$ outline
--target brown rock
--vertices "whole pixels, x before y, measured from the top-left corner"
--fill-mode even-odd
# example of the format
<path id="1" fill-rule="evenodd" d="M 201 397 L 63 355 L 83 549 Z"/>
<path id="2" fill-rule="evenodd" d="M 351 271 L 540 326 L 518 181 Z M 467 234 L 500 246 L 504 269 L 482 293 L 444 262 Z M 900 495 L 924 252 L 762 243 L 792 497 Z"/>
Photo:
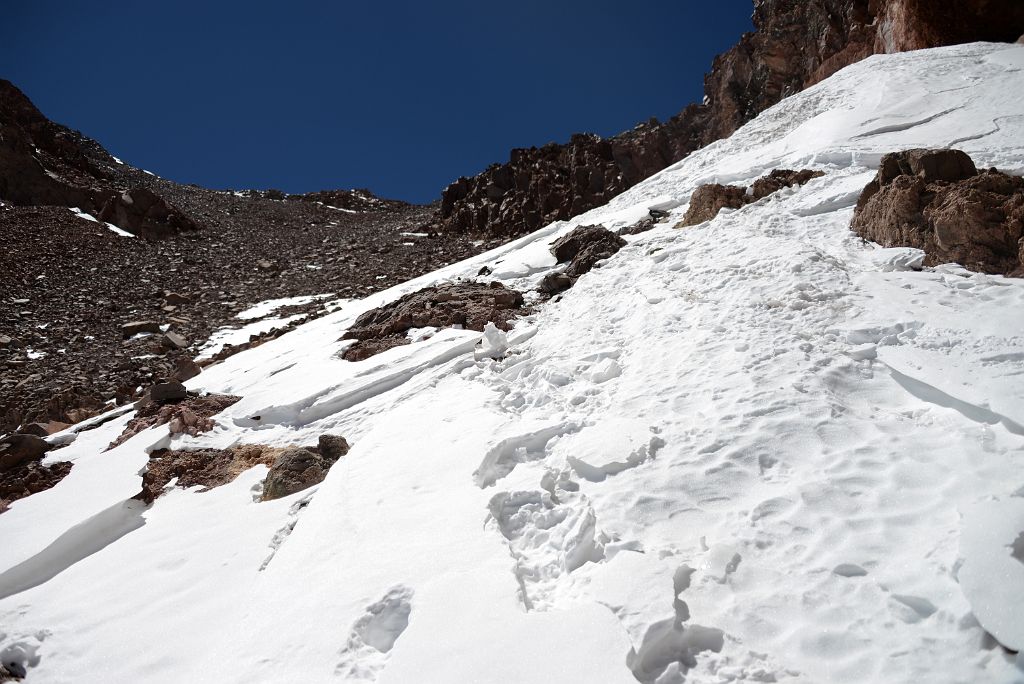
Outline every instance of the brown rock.
<path id="1" fill-rule="evenodd" d="M 49 421 L 44 423 L 40 422 L 29 423 L 20 429 L 18 433 L 33 435 L 39 437 L 45 437 L 54 434 L 70 427 L 70 424 L 57 421 Z"/>
<path id="2" fill-rule="evenodd" d="M 599 225 L 590 225 L 577 227 L 553 243 L 550 250 L 558 263 L 569 262 L 564 275 L 574 280 L 593 268 L 598 261 L 609 258 L 627 244 L 623 238 Z"/>
<path id="3" fill-rule="evenodd" d="M 202 371 L 201 367 L 191 358 L 187 356 L 179 356 L 175 363 L 175 368 L 171 378 L 180 382 L 184 382 L 200 374 Z"/>
<path id="4" fill-rule="evenodd" d="M 239 445 L 228 449 L 173 450 L 163 449 L 152 452 L 143 478 L 142 491 L 134 497 L 150 504 L 161 495 L 171 480 L 177 478 L 177 486 L 184 488 L 202 486 L 204 491 L 231 482 L 241 473 L 259 464 L 270 467 L 281 450 L 263 445 Z"/>
<path id="5" fill-rule="evenodd" d="M 764 198 L 783 188 L 803 184 L 814 178 L 825 175 L 821 171 L 802 169 L 804 170 L 776 169 L 758 179 L 748 188 L 711 184 L 698 187 L 693 193 L 687 213 L 677 227 L 685 227 L 695 225 L 713 219 L 722 208 L 740 209 L 747 204 Z"/>
<path id="6" fill-rule="evenodd" d="M 121 325 L 122 337 L 126 339 L 143 333 L 159 334 L 161 331 L 159 323 L 155 321 L 134 321 Z"/>
<path id="7" fill-rule="evenodd" d="M 164 293 L 164 304 L 167 305 L 176 307 L 191 303 L 191 298 L 182 294 L 170 291 Z"/>
<path id="8" fill-rule="evenodd" d="M 469 282 L 430 287 L 408 294 L 389 304 L 366 312 L 360 316 L 342 339 L 356 339 L 357 343 L 343 351 L 342 358 L 351 361 L 359 361 L 391 348 L 409 343 L 405 333 L 412 328 L 431 327 L 444 328 L 458 325 L 466 329 L 482 332 L 485 324 L 490 321 L 503 330 L 508 330 L 513 319 L 529 311 L 523 304 L 522 293 L 507 288 L 496 281 L 488 285 Z"/>
<path id="9" fill-rule="evenodd" d="M 690 205 L 686 214 L 680 225 L 685 227 L 695 225 L 713 219 L 719 212 L 723 208 L 737 209 L 743 207 L 749 200 L 746 194 L 746 188 L 716 184 L 709 184 L 698 187 L 691 196 Z"/>
<path id="10" fill-rule="evenodd" d="M 102 221 L 113 223 L 124 230 L 147 239 L 159 240 L 185 232 L 198 230 L 198 226 L 193 220 L 148 188 L 139 186 L 124 192 L 111 194 L 100 210 L 98 218 Z"/>
<path id="11" fill-rule="evenodd" d="M 7 510 L 12 502 L 46 490 L 53 487 L 69 474 L 72 468 L 72 462 L 59 462 L 45 467 L 37 460 L 32 460 L 6 470 L 0 469 L 0 514 Z"/>
<path id="12" fill-rule="evenodd" d="M 1017 274 L 1022 272 L 1022 251 L 1024 244 L 1024 179 L 993 170 L 977 173 L 969 156 L 957 150 L 911 150 L 884 156 L 875 179 L 865 187 L 858 201 L 851 227 L 860 236 L 888 247 L 901 246 L 915 247 L 926 251 L 925 265 L 955 262 L 968 268 L 988 273 Z"/>
<path id="13" fill-rule="evenodd" d="M 265 479 L 262 498 L 263 501 L 278 499 L 308 488 L 323 481 L 334 462 L 349 449 L 342 438 L 343 450 L 338 442 L 331 442 L 332 452 L 336 457 L 332 460 L 316 449 L 293 447 L 285 448 L 279 452 Z"/>
<path id="14" fill-rule="evenodd" d="M 0 439 L 0 472 L 4 472 L 29 462 L 39 461 L 42 457 L 51 447 L 46 441 L 34 435 L 28 434 L 14 434 Z"/>
<path id="15" fill-rule="evenodd" d="M 750 188 L 750 194 L 753 202 L 759 200 L 781 189 L 804 184 L 812 179 L 825 175 L 822 171 L 805 169 L 801 170 L 775 169 L 768 174 L 756 180 Z"/>
<path id="16" fill-rule="evenodd" d="M 176 404 L 161 405 L 154 401 L 140 402 L 136 410 L 136 416 L 128 424 L 120 436 L 108 446 L 108 449 L 116 447 L 146 429 L 180 419 L 175 425 L 176 433 L 186 433 L 194 436 L 200 433 L 212 429 L 214 425 L 213 416 L 240 400 L 238 396 L 212 394 L 201 397 L 189 397 Z M 194 420 L 189 414 L 195 415 Z"/>

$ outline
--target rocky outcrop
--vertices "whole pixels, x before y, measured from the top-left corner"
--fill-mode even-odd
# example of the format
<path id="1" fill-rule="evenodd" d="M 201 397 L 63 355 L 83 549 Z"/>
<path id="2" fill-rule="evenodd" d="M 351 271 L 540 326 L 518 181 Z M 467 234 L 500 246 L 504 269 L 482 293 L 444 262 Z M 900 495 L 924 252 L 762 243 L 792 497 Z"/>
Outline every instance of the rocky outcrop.
<path id="1" fill-rule="evenodd" d="M 866 186 L 857 203 L 851 227 L 858 235 L 887 247 L 906 246 L 922 249 L 926 254 L 924 264 L 930 266 L 953 261 L 973 270 L 1008 275 L 1024 275 L 1024 178 L 1004 174 L 994 169 L 978 172 L 969 156 L 958 150 L 928 150 L 916 149 L 885 155 L 874 180 Z"/>
<path id="2" fill-rule="evenodd" d="M 333 464 L 348 452 L 349 446 L 343 437 L 325 434 L 320 437 L 316 447 L 289 447 L 279 448 L 256 444 L 237 445 L 226 449 L 158 450 L 152 452 L 143 478 L 142 490 L 135 498 L 150 503 L 157 500 L 173 479 L 178 487 L 188 488 L 199 486 L 205 491 L 231 482 L 241 473 L 257 465 L 265 465 L 268 469 L 261 497 L 264 501 L 276 499 L 308 488 L 322 481 Z"/>
<path id="3" fill-rule="evenodd" d="M 213 416 L 240 400 L 238 396 L 211 394 L 204 396 L 188 396 L 183 399 L 173 399 L 163 398 L 156 400 L 146 397 L 138 403 L 135 416 L 128 424 L 120 436 L 108 446 L 108 450 L 118 446 L 137 434 L 151 427 L 168 424 L 170 434 L 188 434 L 193 436 L 211 430 L 214 425 Z"/>
<path id="4" fill-rule="evenodd" d="M 172 450 L 164 449 L 152 451 L 146 470 L 143 474 L 142 491 L 134 497 L 150 504 L 163 493 L 169 483 L 176 478 L 176 485 L 183 488 L 202 486 L 203 491 L 229 483 L 246 470 L 260 464 L 270 467 L 280 450 L 263 445 L 240 445 L 227 449 Z"/>
<path id="5" fill-rule="evenodd" d="M 317 449 L 290 447 L 279 452 L 270 468 L 264 483 L 262 500 L 266 501 L 280 498 L 308 488 L 323 481 L 332 465 L 349 451 L 349 446 L 343 437 L 332 435 L 321 435 Z"/>
<path id="6" fill-rule="evenodd" d="M 360 316 L 342 339 L 357 341 L 343 352 L 342 358 L 351 361 L 359 361 L 391 348 L 410 343 L 406 334 L 410 329 L 428 327 L 441 328 L 459 326 L 464 329 L 482 332 L 486 323 L 493 322 L 500 330 L 508 330 L 513 319 L 528 312 L 521 293 L 507 288 L 499 282 L 485 283 L 461 282 L 437 286 L 433 286 L 408 294 L 389 304 L 366 312 Z"/>
<path id="7" fill-rule="evenodd" d="M 564 272 L 573 282 L 580 276 L 588 272 L 601 260 L 609 258 L 627 244 L 623 238 L 599 225 L 579 226 L 553 243 L 550 250 L 558 263 L 569 263 Z"/>
<path id="8" fill-rule="evenodd" d="M 607 202 L 610 198 L 709 143 L 725 137 L 775 103 L 872 54 L 910 50 L 981 40 L 1012 42 L 1024 31 L 1024 4 L 1018 0 L 965 0 L 961 2 L 935 2 L 931 0 L 754 0 L 754 32 L 743 35 L 736 46 L 716 58 L 705 80 L 705 102 L 689 106 L 667 122 L 651 121 L 607 140 L 593 135 L 574 135 L 568 143 L 513 150 L 507 163 L 493 165 L 476 177 L 459 179 L 443 191 L 439 216 L 430 229 L 508 237 L 526 234 L 554 220 L 565 220 Z"/>
<path id="9" fill-rule="evenodd" d="M 698 187 L 692 194 L 688 210 L 680 226 L 691 226 L 713 219 L 724 208 L 739 209 L 747 203 L 746 189 L 738 186 L 715 184 L 709 184 Z"/>
<path id="10" fill-rule="evenodd" d="M 92 140 L 46 119 L 24 94 L 8 81 L 0 79 L 0 198 L 15 205 L 53 205 L 79 208 L 136 235 L 151 239 L 158 239 L 197 229 L 197 223 L 150 190 L 142 187 L 126 187 L 106 167 L 116 162 Z M 107 160 L 107 165 L 99 163 L 98 158 Z"/>
<path id="11" fill-rule="evenodd" d="M 687 227 L 711 220 L 724 208 L 737 209 L 768 196 L 783 188 L 804 184 L 814 178 L 824 175 L 821 171 L 804 169 L 800 170 L 776 169 L 758 179 L 748 188 L 728 185 L 710 184 L 700 186 L 693 192 L 687 213 L 677 227 Z"/>
<path id="12" fill-rule="evenodd" d="M 182 233 L 198 230 L 198 226 L 195 222 L 152 191 L 143 187 L 135 187 L 119 194 L 112 194 L 104 203 L 97 217 L 102 221 L 112 223 L 129 232 L 147 239 L 158 240 Z"/>

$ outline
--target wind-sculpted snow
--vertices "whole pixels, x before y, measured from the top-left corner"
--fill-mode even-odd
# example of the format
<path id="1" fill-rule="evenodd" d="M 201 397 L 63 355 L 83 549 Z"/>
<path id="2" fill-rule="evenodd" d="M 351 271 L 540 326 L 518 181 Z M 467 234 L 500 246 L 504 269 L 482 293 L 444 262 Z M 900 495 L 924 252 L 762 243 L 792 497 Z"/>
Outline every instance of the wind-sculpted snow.
<path id="1" fill-rule="evenodd" d="M 1020 175 L 1024 169 L 1024 48 L 981 44 L 868 59 L 781 103 L 738 131 L 570 223 L 556 223 L 510 245 L 359 301 L 204 371 L 188 388 L 244 397 L 215 417 L 213 430 L 190 437 L 152 428 L 101 454 L 130 415 L 83 432 L 51 457 L 75 461 L 71 474 L 51 490 L 17 501 L 0 519 L 0 572 L 13 579 L 0 603 L 0 653 L 15 652 L 30 681 L 577 682 L 947 682 L 1019 680 L 1024 581 L 1021 460 L 1024 448 L 1024 280 L 973 273 L 953 264 L 925 268 L 918 250 L 872 246 L 849 232 L 854 202 L 884 154 L 901 149 L 958 145 L 980 165 Z M 494 354 L 475 332 L 449 329 L 354 364 L 339 359 L 340 339 L 361 313 L 429 285 L 492 270 L 485 278 L 528 293 L 556 267 L 549 244 L 580 224 L 625 230 L 655 208 L 667 214 L 566 290 L 518 321 Z M 93 528 L 141 487 L 139 473 L 153 448 L 223 449 L 239 443 L 310 445 L 322 433 L 343 434 L 352 446 L 315 489 L 260 503 L 262 465 L 205 494 L 173 487 L 140 514 L 145 524 L 105 536 Z M 675 230 L 696 187 L 709 183 L 746 185 L 777 168 L 809 168 L 825 174 L 689 228 Z"/>

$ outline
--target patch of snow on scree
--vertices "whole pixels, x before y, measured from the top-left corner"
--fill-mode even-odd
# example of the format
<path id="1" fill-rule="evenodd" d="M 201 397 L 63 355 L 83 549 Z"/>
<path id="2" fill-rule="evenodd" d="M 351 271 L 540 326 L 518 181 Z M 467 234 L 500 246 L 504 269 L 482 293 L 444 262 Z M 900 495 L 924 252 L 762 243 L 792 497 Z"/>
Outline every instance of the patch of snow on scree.
<path id="1" fill-rule="evenodd" d="M 696 682 L 1020 682 L 1024 577 L 1024 434 L 1024 281 L 971 273 L 953 265 L 917 271 L 919 252 L 868 245 L 848 230 L 854 204 L 884 153 L 906 148 L 957 146 L 984 167 L 1024 174 L 1024 47 L 975 44 L 869 58 L 765 112 L 745 127 L 571 222 L 556 223 L 513 243 L 356 302 L 205 370 L 188 388 L 243 396 L 197 438 L 154 427 L 103 453 L 131 416 L 122 416 L 80 435 L 51 456 L 76 462 L 71 474 L 53 489 L 16 502 L 0 518 L 0 656 L 39 682 Z M 340 338 L 362 312 L 432 283 L 475 275 L 485 264 L 506 287 L 529 290 L 556 267 L 547 246 L 575 226 L 599 223 L 617 231 L 647 216 L 652 207 L 670 213 L 667 221 L 628 239 L 626 247 L 502 335 L 448 329 L 357 363 L 339 360 Z M 224 448 L 233 444 L 310 445 L 323 433 L 344 435 L 352 447 L 316 489 L 257 503 L 264 465 L 208 492 L 172 488 L 143 511 L 127 503 L 138 490 L 147 452 L 161 448 Z M 693 227 L 675 230 L 697 185 L 712 182 L 746 184 L 775 168 L 814 168 L 826 174 Z"/>

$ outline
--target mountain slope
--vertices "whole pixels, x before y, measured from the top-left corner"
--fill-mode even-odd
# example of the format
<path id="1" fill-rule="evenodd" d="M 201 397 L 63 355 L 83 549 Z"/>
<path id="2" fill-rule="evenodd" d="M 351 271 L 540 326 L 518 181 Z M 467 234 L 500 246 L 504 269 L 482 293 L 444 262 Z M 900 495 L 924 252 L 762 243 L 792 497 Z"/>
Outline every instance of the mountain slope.
<path id="1" fill-rule="evenodd" d="M 1022 671 L 1012 652 L 1024 646 L 1024 568 L 1011 554 L 1024 524 L 1020 462 L 1024 441 L 1024 281 L 970 273 L 954 265 L 913 271 L 914 250 L 873 247 L 848 231 L 854 204 L 884 153 L 910 147 L 956 145 L 984 166 L 1024 174 L 1024 47 L 972 45 L 869 58 L 780 103 L 740 129 L 570 223 L 556 223 L 505 246 L 342 307 L 274 341 L 232 357 L 189 382 L 189 388 L 242 396 L 206 434 L 171 436 L 164 426 L 145 430 L 112 450 L 99 451 L 125 428 L 126 415 L 82 433 L 48 459 L 75 461 L 70 475 L 53 489 L 14 503 L 0 518 L 0 655 L 28 670 L 28 681 L 681 682 L 756 681 L 1017 681 Z M 525 291 L 556 267 L 548 244 L 577 225 L 633 226 L 654 208 L 670 214 L 556 299 L 542 302 L 508 334 L 509 351 L 501 360 L 474 359 L 479 334 L 452 328 L 355 364 L 339 360 L 340 338 L 362 312 L 429 284 L 478 274 Z M 273 502 L 252 500 L 266 469 L 259 466 L 210 491 L 172 489 L 147 507 L 134 500 L 149 450 L 164 448 L 312 444 L 324 433 L 344 435 L 353 446 L 319 486 Z M 698 184 L 747 183 L 777 167 L 820 169 L 825 175 L 689 229 L 673 229 Z"/>

